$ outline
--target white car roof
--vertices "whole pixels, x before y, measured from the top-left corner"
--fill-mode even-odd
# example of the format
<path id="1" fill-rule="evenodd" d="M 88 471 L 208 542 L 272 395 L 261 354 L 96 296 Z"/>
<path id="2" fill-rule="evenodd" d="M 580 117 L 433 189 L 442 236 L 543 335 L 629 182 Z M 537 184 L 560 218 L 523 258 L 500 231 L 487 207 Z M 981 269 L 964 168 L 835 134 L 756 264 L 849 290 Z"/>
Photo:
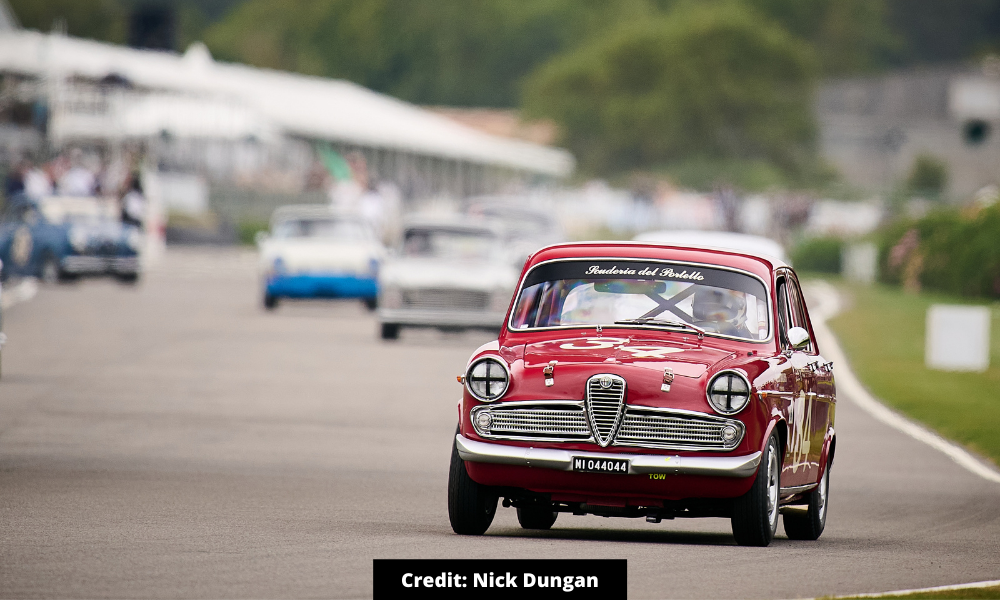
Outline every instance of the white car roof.
<path id="1" fill-rule="evenodd" d="M 634 241 L 656 243 L 677 246 L 684 246 L 740 252 L 771 260 L 774 266 L 790 265 L 790 261 L 782 245 L 774 240 L 760 236 L 730 232 L 686 230 L 662 230 L 642 233 L 634 237 Z"/>

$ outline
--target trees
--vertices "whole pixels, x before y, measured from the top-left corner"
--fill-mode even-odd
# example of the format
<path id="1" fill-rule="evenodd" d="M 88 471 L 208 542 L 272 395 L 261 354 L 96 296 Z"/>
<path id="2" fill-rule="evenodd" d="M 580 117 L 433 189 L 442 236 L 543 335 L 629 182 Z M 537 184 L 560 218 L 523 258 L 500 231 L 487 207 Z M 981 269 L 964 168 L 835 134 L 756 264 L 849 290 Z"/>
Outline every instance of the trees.
<path id="1" fill-rule="evenodd" d="M 121 4 L 115 0 L 9 0 L 10 7 L 24 27 L 41 31 L 50 31 L 57 20 L 65 24 L 69 35 L 123 43 L 126 37 L 126 12 Z"/>
<path id="2" fill-rule="evenodd" d="M 662 164 L 690 157 L 765 159 L 794 174 L 810 160 L 814 129 L 811 111 L 811 92 L 817 69 L 810 47 L 744 5 L 681 3 L 661 18 L 628 23 L 585 46 L 552 59 L 526 81 L 523 104 L 530 115 L 553 118 L 563 127 L 564 141 L 585 168 L 604 172 Z"/>
<path id="3" fill-rule="evenodd" d="M 507 0 L 438 0 L 429 3 L 410 0 L 291 0 L 279 4 L 265 0 L 248 0 L 206 32 L 206 41 L 214 56 L 230 60 L 345 79 L 411 101 L 424 104 L 507 107 L 517 104 L 520 80 L 548 57 L 587 38 L 593 30 L 626 20 L 641 19 L 656 11 L 650 0 L 538 0 L 531 2 L 511 2 Z"/>

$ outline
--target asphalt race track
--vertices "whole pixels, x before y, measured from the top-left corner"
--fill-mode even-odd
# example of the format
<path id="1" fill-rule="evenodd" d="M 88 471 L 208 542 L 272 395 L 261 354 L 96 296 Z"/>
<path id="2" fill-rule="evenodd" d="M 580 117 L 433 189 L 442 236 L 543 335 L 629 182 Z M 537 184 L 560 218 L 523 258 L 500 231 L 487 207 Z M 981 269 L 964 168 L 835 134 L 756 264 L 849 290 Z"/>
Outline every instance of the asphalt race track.
<path id="1" fill-rule="evenodd" d="M 455 380 L 471 351 L 490 336 L 407 330 L 396 344 L 377 341 L 375 320 L 358 302 L 286 304 L 270 315 L 260 307 L 252 253 L 232 250 L 172 250 L 136 288 L 104 280 L 42 288 L 33 299 L 10 308 L 4 316 L 8 337 L 0 386 L 0 597 L 370 597 L 373 558 L 628 558 L 630 598 L 794 598 L 924 587 L 1000 578 L 1000 486 L 968 473 L 942 454 L 873 420 L 841 394 L 837 416 L 838 450 L 831 483 L 831 507 L 826 531 L 818 542 L 791 542 L 780 532 L 769 549 L 736 547 L 727 520 L 638 521 L 561 515 L 552 532 L 529 532 L 519 529 L 513 509 L 501 509 L 486 537 L 461 537 L 451 533 L 445 505 L 448 462 L 460 388 Z"/>

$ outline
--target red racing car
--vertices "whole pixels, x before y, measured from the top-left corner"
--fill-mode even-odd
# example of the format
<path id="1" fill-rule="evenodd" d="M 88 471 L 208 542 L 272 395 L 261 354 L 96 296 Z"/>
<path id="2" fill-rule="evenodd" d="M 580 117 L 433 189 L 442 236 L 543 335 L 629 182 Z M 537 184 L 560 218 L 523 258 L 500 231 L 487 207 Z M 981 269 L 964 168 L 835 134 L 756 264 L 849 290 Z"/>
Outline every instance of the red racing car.
<path id="1" fill-rule="evenodd" d="M 817 540 L 826 522 L 830 470 L 835 450 L 835 392 L 832 365 L 821 357 L 795 272 L 777 258 L 726 250 L 633 243 L 600 242 L 553 245 L 537 252 L 526 263 L 499 338 L 474 352 L 464 376 L 459 426 L 452 452 L 448 494 L 449 517 L 455 533 L 481 535 L 490 527 L 499 501 L 516 508 L 519 522 L 526 529 L 550 529 L 560 512 L 641 518 L 651 522 L 682 517 L 730 517 L 735 538 L 740 545 L 767 546 L 775 536 L 780 511 L 788 538 Z"/>

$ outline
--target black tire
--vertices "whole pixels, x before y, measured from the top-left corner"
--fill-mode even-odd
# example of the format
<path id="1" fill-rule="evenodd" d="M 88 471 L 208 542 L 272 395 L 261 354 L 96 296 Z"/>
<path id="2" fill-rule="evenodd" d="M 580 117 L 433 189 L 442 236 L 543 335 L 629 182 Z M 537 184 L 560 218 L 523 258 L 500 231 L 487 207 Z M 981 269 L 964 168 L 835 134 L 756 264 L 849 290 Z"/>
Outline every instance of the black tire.
<path id="1" fill-rule="evenodd" d="M 377 308 L 377 298 L 362 298 L 362 302 L 368 311 L 375 311 Z"/>
<path id="2" fill-rule="evenodd" d="M 482 535 L 490 526 L 494 518 L 499 497 L 490 488 L 474 481 L 468 474 L 463 460 L 459 457 L 456 445 L 453 440 L 448 488 L 448 509 L 450 522 L 455 533 L 462 535 Z"/>
<path id="3" fill-rule="evenodd" d="M 517 518 L 520 525 L 523 529 L 534 530 L 547 530 L 551 528 L 555 522 L 558 516 L 558 512 L 552 511 L 550 506 L 541 505 L 543 506 L 532 506 L 517 508 Z"/>
<path id="4" fill-rule="evenodd" d="M 264 308 L 270 311 L 275 310 L 277 307 L 279 302 L 278 297 L 269 294 L 265 294 L 263 300 L 263 304 Z"/>
<path id="5" fill-rule="evenodd" d="M 119 282 L 123 284 L 130 285 L 134 285 L 138 283 L 139 279 L 139 273 L 119 273 L 116 277 Z"/>
<path id="6" fill-rule="evenodd" d="M 831 465 L 828 463 L 823 476 L 814 490 L 809 493 L 808 498 L 807 510 L 803 511 L 787 512 L 783 515 L 783 523 L 787 538 L 795 540 L 817 540 L 823 532 L 827 516 L 829 493 L 829 475 Z"/>
<path id="7" fill-rule="evenodd" d="M 52 254 L 46 254 L 42 259 L 40 266 L 39 264 L 38 278 L 43 284 L 50 285 L 57 283 L 65 278 L 59 266 L 58 260 Z"/>
<path id="8" fill-rule="evenodd" d="M 380 330 L 381 339 L 386 340 L 395 340 L 399 338 L 400 328 L 399 324 L 387 323 L 382 323 Z"/>
<path id="9" fill-rule="evenodd" d="M 781 459 L 777 437 L 771 434 L 751 489 L 745 494 L 734 501 L 733 512 L 731 520 L 733 535 L 740 546 L 768 546 L 773 539 L 777 528 L 779 508 Z"/>

